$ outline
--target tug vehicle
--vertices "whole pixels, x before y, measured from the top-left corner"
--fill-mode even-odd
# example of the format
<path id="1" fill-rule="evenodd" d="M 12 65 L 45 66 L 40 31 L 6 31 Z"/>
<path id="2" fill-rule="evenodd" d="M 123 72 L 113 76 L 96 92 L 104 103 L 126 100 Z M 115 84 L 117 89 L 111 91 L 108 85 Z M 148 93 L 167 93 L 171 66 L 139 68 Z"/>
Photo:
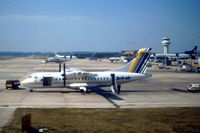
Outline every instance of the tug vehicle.
<path id="1" fill-rule="evenodd" d="M 6 85 L 5 83 L 6 89 L 10 88 L 15 89 L 19 89 L 20 81 L 18 80 L 6 80 Z"/>

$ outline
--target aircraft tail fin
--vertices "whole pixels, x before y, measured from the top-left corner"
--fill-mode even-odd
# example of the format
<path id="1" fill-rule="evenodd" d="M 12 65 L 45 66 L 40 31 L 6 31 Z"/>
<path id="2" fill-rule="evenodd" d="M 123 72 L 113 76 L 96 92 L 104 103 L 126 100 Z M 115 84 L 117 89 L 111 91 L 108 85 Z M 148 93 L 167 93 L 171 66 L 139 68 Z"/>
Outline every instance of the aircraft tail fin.
<path id="1" fill-rule="evenodd" d="M 138 53 L 137 57 L 135 58 L 126 65 L 123 67 L 119 69 L 111 70 L 113 71 L 126 72 L 141 73 L 145 73 L 146 71 L 146 67 L 151 54 L 151 52 L 150 54 L 151 48 L 143 48 L 139 50 Z"/>
<path id="2" fill-rule="evenodd" d="M 197 54 L 197 46 L 196 46 L 192 49 L 193 53 L 193 54 Z"/>
<path id="3" fill-rule="evenodd" d="M 190 51 L 185 51 L 185 54 L 197 54 L 197 46 L 196 46 Z"/>

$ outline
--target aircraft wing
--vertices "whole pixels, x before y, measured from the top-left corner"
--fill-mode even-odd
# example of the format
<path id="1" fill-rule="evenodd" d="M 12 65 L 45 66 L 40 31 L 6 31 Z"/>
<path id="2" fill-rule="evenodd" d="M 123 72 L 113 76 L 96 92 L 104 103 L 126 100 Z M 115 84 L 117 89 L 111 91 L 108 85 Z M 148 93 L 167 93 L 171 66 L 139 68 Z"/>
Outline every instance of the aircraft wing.
<path id="1" fill-rule="evenodd" d="M 72 83 L 68 85 L 70 88 L 77 88 L 85 92 L 89 91 L 87 89 L 87 88 L 92 87 L 97 85 L 98 84 L 94 84 L 82 83 Z"/>
<path id="2" fill-rule="evenodd" d="M 76 68 L 72 68 L 67 71 L 66 72 L 66 78 L 69 79 L 77 79 L 89 77 L 94 77 L 98 75 L 95 74 L 90 72 L 84 71 L 80 69 Z"/>
<path id="3" fill-rule="evenodd" d="M 88 84 L 86 83 L 73 83 L 69 84 L 69 87 L 74 88 L 87 87 L 88 87 Z"/>
<path id="4" fill-rule="evenodd" d="M 78 68 L 70 68 L 71 71 L 75 71 L 82 72 L 87 72 Z"/>

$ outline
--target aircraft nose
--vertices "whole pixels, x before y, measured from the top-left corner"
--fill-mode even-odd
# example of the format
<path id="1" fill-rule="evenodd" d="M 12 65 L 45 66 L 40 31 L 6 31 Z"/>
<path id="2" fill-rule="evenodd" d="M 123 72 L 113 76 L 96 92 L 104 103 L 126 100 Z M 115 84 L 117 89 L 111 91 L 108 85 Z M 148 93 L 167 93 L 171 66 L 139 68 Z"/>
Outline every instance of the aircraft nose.
<path id="1" fill-rule="evenodd" d="M 23 87 L 26 86 L 26 85 L 28 81 L 28 79 L 26 79 L 22 81 L 21 84 Z"/>

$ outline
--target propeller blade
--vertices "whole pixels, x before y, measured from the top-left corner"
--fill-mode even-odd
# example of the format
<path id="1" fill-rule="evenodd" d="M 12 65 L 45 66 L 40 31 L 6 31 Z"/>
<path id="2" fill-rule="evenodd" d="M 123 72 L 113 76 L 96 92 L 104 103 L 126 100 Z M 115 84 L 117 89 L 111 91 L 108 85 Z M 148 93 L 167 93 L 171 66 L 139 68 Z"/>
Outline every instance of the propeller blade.
<path id="1" fill-rule="evenodd" d="M 111 90 L 115 95 L 117 91 L 117 86 L 115 76 L 115 74 L 111 74 Z"/>

